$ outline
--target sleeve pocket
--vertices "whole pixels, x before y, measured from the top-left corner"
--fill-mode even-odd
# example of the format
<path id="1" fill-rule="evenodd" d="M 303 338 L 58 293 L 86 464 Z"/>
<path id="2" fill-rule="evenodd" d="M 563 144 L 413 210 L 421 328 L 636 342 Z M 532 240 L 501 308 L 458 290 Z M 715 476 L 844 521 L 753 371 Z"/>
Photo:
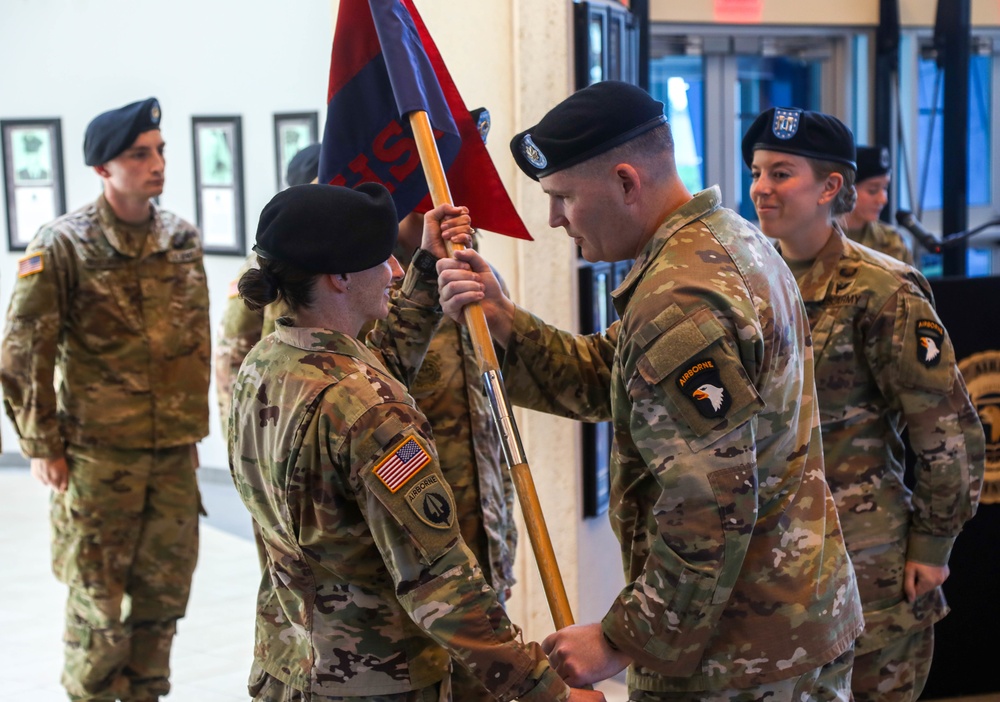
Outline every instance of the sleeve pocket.
<path id="1" fill-rule="evenodd" d="M 658 336 L 646 347 L 637 363 L 637 372 L 647 384 L 661 386 L 664 395 L 673 406 L 671 414 L 687 427 L 686 440 L 692 451 L 700 451 L 752 418 L 765 407 L 736 354 L 727 342 L 727 334 L 710 309 L 704 308 L 689 316 Z"/>

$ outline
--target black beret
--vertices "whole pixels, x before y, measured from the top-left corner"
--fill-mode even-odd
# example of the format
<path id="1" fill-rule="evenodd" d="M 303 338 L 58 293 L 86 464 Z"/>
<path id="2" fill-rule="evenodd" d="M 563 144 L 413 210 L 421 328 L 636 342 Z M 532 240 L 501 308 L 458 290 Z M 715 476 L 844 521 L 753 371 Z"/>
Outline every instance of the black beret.
<path id="1" fill-rule="evenodd" d="M 311 144 L 298 151 L 289 162 L 286 175 L 286 181 L 291 186 L 308 184 L 317 179 L 320 153 L 320 144 Z"/>
<path id="2" fill-rule="evenodd" d="M 483 107 L 470 110 L 470 115 L 475 124 L 484 144 L 487 144 L 487 137 L 491 127 L 491 117 L 487 108 Z"/>
<path id="3" fill-rule="evenodd" d="M 858 146 L 857 151 L 857 166 L 856 183 L 869 178 L 886 175 L 891 172 L 891 161 L 889 151 L 886 147 Z"/>
<path id="4" fill-rule="evenodd" d="M 397 214 L 391 196 L 385 187 L 376 183 L 362 183 L 354 189 L 322 184 L 292 186 L 276 194 L 261 212 L 253 250 L 263 258 L 288 263 L 305 272 L 319 274 L 335 274 L 356 272 L 371 268 L 388 260 L 395 246 L 398 234 Z"/>
<path id="5" fill-rule="evenodd" d="M 749 168 L 753 159 L 753 152 L 759 149 L 790 153 L 813 159 L 843 163 L 856 170 L 856 156 L 854 138 L 850 129 L 835 117 L 823 113 L 791 108 L 771 108 L 758 115 L 742 139 L 742 157 Z"/>
<path id="6" fill-rule="evenodd" d="M 161 113 L 158 101 L 154 97 L 99 114 L 89 124 L 85 133 L 84 152 L 86 166 L 97 166 L 108 162 L 130 147 L 139 135 L 147 131 L 159 128 Z"/>
<path id="7" fill-rule="evenodd" d="M 604 81 L 579 90 L 551 109 L 538 124 L 516 135 L 509 145 L 517 165 L 530 177 L 535 180 L 593 158 L 637 137 L 665 123 L 664 106 L 639 87 L 619 81 Z"/>

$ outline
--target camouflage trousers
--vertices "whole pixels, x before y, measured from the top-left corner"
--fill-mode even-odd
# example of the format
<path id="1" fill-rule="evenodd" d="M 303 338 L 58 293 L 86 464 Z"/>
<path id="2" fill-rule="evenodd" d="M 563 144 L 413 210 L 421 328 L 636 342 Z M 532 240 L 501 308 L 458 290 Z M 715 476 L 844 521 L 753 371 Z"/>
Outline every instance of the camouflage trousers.
<path id="1" fill-rule="evenodd" d="M 910 702 L 918 699 L 927 681 L 932 660 L 934 640 L 933 625 L 898 639 L 883 648 L 855 657 L 852 681 L 852 690 L 856 702 Z"/>
<path id="2" fill-rule="evenodd" d="M 198 517 L 200 502 L 191 445 L 161 450 L 122 450 L 68 446 L 69 486 L 64 494 L 53 494 L 51 516 L 53 531 L 53 571 L 69 588 L 64 639 L 65 657 L 62 682 L 71 700 L 145 702 L 169 693 L 169 656 L 177 620 L 185 614 L 198 548 Z"/>
<path id="3" fill-rule="evenodd" d="M 453 702 L 463 702 L 461 698 L 452 696 L 450 682 L 448 678 L 437 684 L 417 690 L 396 694 L 348 697 L 307 694 L 290 686 L 267 673 L 255 665 L 248 686 L 248 691 L 254 702 Z"/>
<path id="4" fill-rule="evenodd" d="M 628 702 L 851 702 L 851 676 L 854 653 L 851 649 L 824 666 L 812 670 L 800 676 L 748 689 L 735 689 L 715 691 L 675 692 L 655 692 L 631 690 Z"/>

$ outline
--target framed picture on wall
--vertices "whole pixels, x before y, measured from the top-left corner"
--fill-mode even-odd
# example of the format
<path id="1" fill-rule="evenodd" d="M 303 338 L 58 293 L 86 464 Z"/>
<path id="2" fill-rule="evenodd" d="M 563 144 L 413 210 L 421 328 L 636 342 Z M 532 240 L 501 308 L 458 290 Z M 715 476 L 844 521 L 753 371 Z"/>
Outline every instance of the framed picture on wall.
<path id="1" fill-rule="evenodd" d="M 245 244 L 243 194 L 244 189 L 242 155 L 241 116 L 193 116 L 192 123 L 194 156 L 197 223 L 201 231 L 204 249 L 207 253 L 245 255 Z"/>
<path id="2" fill-rule="evenodd" d="M 4 169 L 8 241 L 9 251 L 24 250 L 41 226 L 66 212 L 61 136 L 61 121 L 57 118 L 45 119 L 0 120 Z"/>
<path id="3" fill-rule="evenodd" d="M 275 164 L 276 162 L 276 189 L 279 191 L 289 187 L 286 178 L 288 164 L 299 151 L 309 145 L 318 142 L 318 112 L 305 112 L 303 113 L 274 113 Z"/>

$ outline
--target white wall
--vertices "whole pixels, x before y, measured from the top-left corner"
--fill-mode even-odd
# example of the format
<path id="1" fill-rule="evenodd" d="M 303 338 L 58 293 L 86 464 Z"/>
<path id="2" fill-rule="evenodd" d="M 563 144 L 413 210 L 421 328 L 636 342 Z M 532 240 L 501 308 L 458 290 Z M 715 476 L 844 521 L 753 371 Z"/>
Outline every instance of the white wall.
<path id="1" fill-rule="evenodd" d="M 235 114 L 242 116 L 246 237 L 252 243 L 258 215 L 275 190 L 273 113 L 318 111 L 324 119 L 332 26 L 330 0 L 297 0 L 293 4 L 262 0 L 174 0 L 158 4 L 129 0 L 2 0 L 0 12 L 0 118 L 61 117 L 67 207 L 72 210 L 96 198 L 100 191 L 100 179 L 83 164 L 82 147 L 85 126 L 99 112 L 150 96 L 158 97 L 163 111 L 161 130 L 167 144 L 166 185 L 160 205 L 192 221 L 196 221 L 191 133 L 191 115 Z M 225 302 L 228 286 L 243 257 L 207 256 L 213 331 Z M 203 465 L 224 468 L 227 464 L 212 389 L 210 436 L 199 445 Z M 4 235 L 0 260 L 0 308 L 6 312 L 20 252 L 9 253 Z M 5 415 L 1 421 L 5 452 L 17 451 L 16 437 Z M 0 226 L 5 227 L 5 199 L 0 197 Z"/>

